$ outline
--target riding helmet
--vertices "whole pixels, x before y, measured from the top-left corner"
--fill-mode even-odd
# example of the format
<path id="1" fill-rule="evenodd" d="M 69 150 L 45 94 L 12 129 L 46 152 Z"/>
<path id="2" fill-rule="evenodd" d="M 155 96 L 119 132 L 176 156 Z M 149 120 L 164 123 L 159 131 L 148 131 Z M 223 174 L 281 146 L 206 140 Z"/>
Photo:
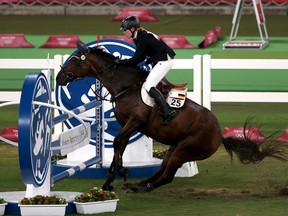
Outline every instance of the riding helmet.
<path id="1" fill-rule="evenodd" d="M 140 27 L 140 23 L 139 19 L 135 16 L 129 16 L 123 20 L 120 27 L 120 30 L 124 30 L 133 28 L 133 27 L 135 28 L 139 28 Z"/>

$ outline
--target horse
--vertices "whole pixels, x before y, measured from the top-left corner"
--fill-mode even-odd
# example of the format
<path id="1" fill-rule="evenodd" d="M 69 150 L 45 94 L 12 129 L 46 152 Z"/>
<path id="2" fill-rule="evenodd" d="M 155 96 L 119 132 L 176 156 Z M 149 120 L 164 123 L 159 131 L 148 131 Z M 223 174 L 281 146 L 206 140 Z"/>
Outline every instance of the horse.
<path id="1" fill-rule="evenodd" d="M 177 110 L 177 114 L 168 125 L 161 125 L 161 121 L 157 106 L 149 107 L 141 100 L 141 88 L 148 74 L 147 72 L 136 66 L 128 66 L 120 65 L 115 62 L 116 57 L 106 51 L 99 46 L 93 47 L 86 47 L 77 43 L 77 49 L 74 53 L 63 65 L 56 78 L 56 83 L 63 86 L 74 80 L 90 76 L 98 79 L 109 92 L 115 105 L 114 109 L 116 118 L 121 125 L 121 129 L 113 142 L 114 154 L 113 159 L 109 168 L 107 178 L 102 187 L 105 190 L 114 190 L 112 183 L 115 179 L 117 173 L 124 181 L 124 187 L 128 190 L 135 192 L 148 192 L 161 186 L 172 182 L 177 170 L 186 162 L 193 161 L 205 160 L 215 153 L 222 143 L 231 158 L 236 155 L 242 163 L 246 164 L 251 163 L 258 163 L 267 157 L 273 157 L 282 160 L 286 160 L 287 152 L 276 145 L 265 145 L 264 147 L 260 141 L 251 140 L 245 132 L 247 125 L 247 120 L 244 125 L 244 139 L 230 138 L 223 138 L 219 123 L 215 115 L 208 109 L 187 98 L 183 106 Z M 130 183 L 126 182 L 128 175 L 127 170 L 123 165 L 122 157 L 130 137 L 136 130 L 159 142 L 169 146 L 168 150 L 158 171 L 152 176 L 144 180 L 134 183 Z M 165 79 L 163 79 L 158 87 L 162 86 L 162 89 L 171 89 L 174 85 Z"/>

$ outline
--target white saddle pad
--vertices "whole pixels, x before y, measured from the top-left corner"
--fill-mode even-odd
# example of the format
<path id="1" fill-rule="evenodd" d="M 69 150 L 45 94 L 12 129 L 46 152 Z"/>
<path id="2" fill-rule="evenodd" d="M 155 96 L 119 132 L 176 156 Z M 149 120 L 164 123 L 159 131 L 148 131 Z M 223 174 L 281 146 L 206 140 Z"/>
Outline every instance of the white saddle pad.
<path id="1" fill-rule="evenodd" d="M 169 93 L 169 95 L 167 99 L 166 100 L 170 107 L 177 108 L 181 108 L 184 104 L 186 99 L 187 93 L 187 88 L 184 90 L 180 90 L 172 89 Z M 142 100 L 147 106 L 153 107 L 155 103 L 155 100 L 151 97 L 149 95 L 147 91 L 143 87 L 145 83 L 142 86 L 141 90 L 141 94 Z"/>

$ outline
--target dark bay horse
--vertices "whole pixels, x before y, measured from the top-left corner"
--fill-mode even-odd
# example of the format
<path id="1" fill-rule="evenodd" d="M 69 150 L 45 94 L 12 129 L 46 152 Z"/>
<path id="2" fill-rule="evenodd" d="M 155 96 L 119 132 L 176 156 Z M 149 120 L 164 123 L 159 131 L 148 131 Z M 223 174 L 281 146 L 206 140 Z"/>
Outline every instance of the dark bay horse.
<path id="1" fill-rule="evenodd" d="M 114 180 L 116 172 L 126 181 L 127 177 L 127 171 L 122 164 L 122 157 L 131 134 L 136 131 L 141 132 L 154 139 L 162 143 L 170 146 L 158 172 L 153 176 L 138 183 L 125 183 L 126 188 L 136 192 L 143 191 L 150 191 L 162 185 L 172 182 L 176 172 L 185 162 L 201 160 L 207 159 L 216 152 L 221 143 L 224 144 L 225 148 L 232 158 L 232 154 L 236 154 L 242 163 L 258 163 L 268 156 L 286 160 L 286 152 L 274 145 L 263 146 L 258 142 L 250 140 L 248 136 L 241 140 L 230 138 L 223 138 L 221 134 L 221 130 L 217 119 L 211 111 L 187 98 L 183 107 L 177 110 L 177 115 L 168 126 L 162 126 L 156 105 L 152 108 L 143 103 L 140 94 L 141 86 L 148 74 L 137 67 L 124 66 L 115 64 L 115 57 L 98 47 L 93 48 L 87 47 L 83 47 L 78 44 L 78 49 L 73 56 L 68 59 L 58 74 L 56 79 L 57 85 L 64 85 L 76 79 L 91 76 L 100 80 L 110 93 L 115 104 L 115 114 L 117 119 L 121 125 L 121 129 L 113 141 L 114 155 L 113 160 L 110 166 L 107 179 L 103 186 L 104 190 L 112 190 L 113 186 L 111 184 Z M 172 85 L 166 82 L 166 85 Z"/>

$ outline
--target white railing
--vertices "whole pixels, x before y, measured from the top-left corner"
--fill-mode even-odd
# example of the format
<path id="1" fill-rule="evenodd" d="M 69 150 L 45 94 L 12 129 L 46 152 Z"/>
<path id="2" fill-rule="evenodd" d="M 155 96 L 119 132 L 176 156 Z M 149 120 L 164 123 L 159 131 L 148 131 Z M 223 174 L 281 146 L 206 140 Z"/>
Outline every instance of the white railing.
<path id="1" fill-rule="evenodd" d="M 264 70 L 268 69 L 283 70 L 288 70 L 288 59 L 211 59 L 211 55 L 203 55 L 203 101 L 202 105 L 207 108 L 211 110 L 211 102 L 288 102 L 288 92 L 222 92 L 211 91 L 211 87 L 213 80 L 211 80 L 211 70 L 216 69 L 239 69 L 243 70 L 252 69 L 260 69 Z"/>
<path id="2" fill-rule="evenodd" d="M 60 55 L 55 55 L 53 59 L 4 59 L 0 59 L 0 69 L 35 69 L 39 71 L 46 70 L 51 70 L 58 71 L 60 70 L 60 66 L 62 63 L 62 56 Z M 0 102 L 11 101 L 20 101 L 21 91 L 0 91 Z"/>
<path id="3" fill-rule="evenodd" d="M 232 92 L 225 91 L 219 92 L 211 90 L 211 85 L 213 81 L 211 77 L 212 70 L 217 69 L 229 70 L 238 69 L 244 70 L 251 69 L 259 69 L 288 70 L 288 59 L 211 59 L 211 55 L 206 55 L 202 56 L 194 54 L 193 59 L 175 59 L 175 61 L 172 69 L 185 69 L 191 71 L 191 79 L 193 73 L 193 92 L 188 92 L 188 97 L 192 99 L 196 102 L 210 109 L 211 109 L 211 102 L 288 102 L 288 92 Z M 39 69 L 39 71 L 43 69 L 51 69 L 54 73 L 54 85 L 56 75 L 62 64 L 69 55 L 61 56 L 63 55 L 55 55 L 54 58 L 49 60 L 45 59 L 0 59 L 0 69 Z M 0 91 L 0 102 L 7 101 L 20 101 L 21 91 Z M 54 94 L 51 99 L 54 101 Z"/>
<path id="4" fill-rule="evenodd" d="M 201 56 L 199 55 L 194 55 L 192 60 L 190 59 L 178 59 L 180 60 L 175 59 L 174 62 L 172 69 L 188 69 L 193 71 L 191 71 L 193 74 L 193 92 L 188 92 L 188 97 L 192 99 L 197 103 L 201 104 L 202 98 L 202 87 L 201 82 L 202 76 L 201 78 L 202 67 Z"/>

